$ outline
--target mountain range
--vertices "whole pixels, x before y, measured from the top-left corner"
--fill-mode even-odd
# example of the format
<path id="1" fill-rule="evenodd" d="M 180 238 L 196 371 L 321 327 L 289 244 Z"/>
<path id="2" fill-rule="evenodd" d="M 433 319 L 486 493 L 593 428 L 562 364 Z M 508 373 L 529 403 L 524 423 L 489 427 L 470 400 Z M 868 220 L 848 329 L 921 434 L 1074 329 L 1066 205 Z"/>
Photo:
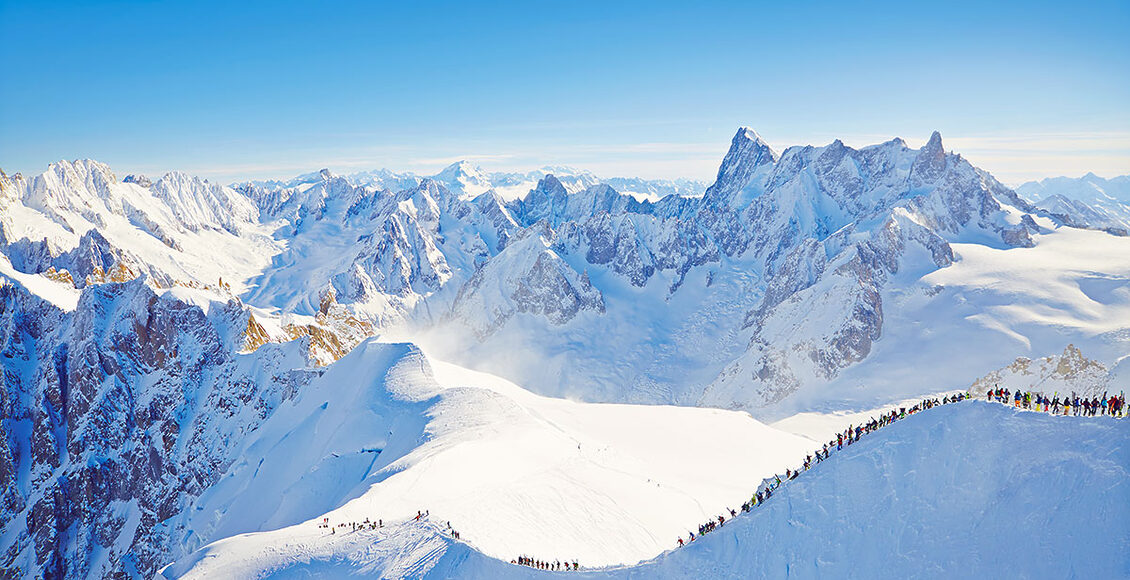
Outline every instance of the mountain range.
<path id="1" fill-rule="evenodd" d="M 506 560 L 524 537 L 537 546 L 551 542 L 540 522 L 574 501 L 562 546 L 595 565 L 631 564 L 657 555 L 672 535 L 787 463 L 771 452 L 710 484 L 682 472 L 714 439 L 799 453 L 814 440 L 770 426 L 800 413 L 862 412 L 910 398 L 997 381 L 1031 385 L 1049 375 L 1086 393 L 1100 393 L 1130 376 L 1130 191 L 1128 178 L 1052 179 L 1011 189 L 945 146 L 937 132 L 919 149 L 899 139 L 857 149 L 841 143 L 774 150 L 751 128 L 738 129 L 712 183 L 602 178 L 569 168 L 491 174 L 461 161 L 430 177 L 382 170 L 342 176 L 324 170 L 289 179 L 221 185 L 182 173 L 123 176 L 93 160 L 54 163 L 38 176 L 0 174 L 0 358 L 4 369 L 0 455 L 0 568 L 46 577 L 143 576 L 199 556 L 214 541 L 294 526 L 337 510 L 359 519 L 378 512 L 400 522 L 426 502 L 488 555 Z M 463 478 L 468 465 L 519 452 L 545 458 L 508 474 L 514 481 L 467 478 L 465 502 L 449 502 L 442 483 Z M 666 456 L 603 423 L 637 425 L 652 443 L 674 428 L 693 431 L 693 445 L 669 441 Z M 656 502 L 674 506 L 661 516 L 648 515 Z M 514 449 L 524 437 L 544 444 Z"/>

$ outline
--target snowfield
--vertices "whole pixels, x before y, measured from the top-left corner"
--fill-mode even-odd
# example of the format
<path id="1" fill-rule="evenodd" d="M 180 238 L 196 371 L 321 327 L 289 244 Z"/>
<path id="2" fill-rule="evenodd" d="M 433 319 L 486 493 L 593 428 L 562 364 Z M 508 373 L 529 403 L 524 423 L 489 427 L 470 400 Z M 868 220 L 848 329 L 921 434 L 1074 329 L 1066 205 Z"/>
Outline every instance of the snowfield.
<path id="1" fill-rule="evenodd" d="M 414 346 L 368 341 L 353 351 L 281 408 L 249 440 L 237 464 L 189 510 L 187 546 L 197 537 L 220 538 L 250 532 L 205 548 L 200 578 L 217 571 L 282 565 L 260 560 L 261 546 L 302 545 L 316 553 L 337 554 L 353 541 L 316 526 L 325 517 L 332 524 L 382 520 L 388 525 L 403 525 L 421 510 L 429 510 L 431 522 L 450 523 L 463 540 L 485 554 L 508 561 L 519 554 L 577 559 L 591 566 L 631 564 L 658 555 L 689 528 L 728 507 L 737 508 L 764 478 L 783 471 L 816 447 L 810 440 L 770 428 L 741 412 L 693 408 L 582 403 L 539 396 L 500 378 L 430 360 Z"/>
<path id="2" fill-rule="evenodd" d="M 902 578 L 1005 577 L 1028 578 L 1119 578 L 1130 571 L 1130 422 L 1103 417 L 1060 417 L 1014 409 L 1000 404 L 973 401 L 938 407 L 885 427 L 787 483 L 766 503 L 692 543 L 635 566 L 567 573 L 581 578 L 827 578 Z M 383 530 L 326 535 L 311 524 L 231 538 L 211 545 L 162 571 L 164 578 L 332 578 L 336 577 L 509 578 L 541 577 L 549 574 L 489 557 L 470 544 L 444 537 L 442 519 L 435 511 L 427 523 L 401 523 Z M 567 521 L 546 528 L 567 534 Z M 550 550 L 545 558 L 564 557 L 564 551 Z M 656 512 L 667 511 L 667 503 L 650 506 Z"/>

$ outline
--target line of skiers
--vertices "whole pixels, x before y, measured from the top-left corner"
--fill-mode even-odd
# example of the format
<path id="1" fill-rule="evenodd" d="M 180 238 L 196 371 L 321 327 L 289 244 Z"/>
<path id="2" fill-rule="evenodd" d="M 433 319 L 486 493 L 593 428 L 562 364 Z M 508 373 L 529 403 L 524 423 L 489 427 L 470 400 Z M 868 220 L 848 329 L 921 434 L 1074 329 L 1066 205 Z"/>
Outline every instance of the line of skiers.
<path id="1" fill-rule="evenodd" d="M 1102 397 L 1093 396 L 1089 399 L 1073 392 L 1061 399 L 1057 392 L 1051 397 L 1039 392 L 1017 390 L 1013 392 L 1006 388 L 997 387 L 986 392 L 986 401 L 1012 405 L 1018 408 L 1056 414 L 1079 416 L 1087 416 L 1108 415 L 1114 417 L 1124 417 L 1126 413 L 1125 394 L 1113 395 L 1104 392 Z"/>
<path id="2" fill-rule="evenodd" d="M 459 532 L 454 529 L 451 525 L 450 521 L 446 521 L 446 531 L 450 534 L 453 539 L 459 540 L 461 537 Z"/>
<path id="3" fill-rule="evenodd" d="M 904 407 L 885 413 L 858 426 L 851 425 L 819 449 L 806 456 L 800 468 L 796 470 L 786 469 L 784 480 L 779 474 L 774 476 L 774 480 L 763 483 L 750 499 L 741 505 L 741 512 L 746 513 L 769 500 L 775 490 L 786 482 L 797 478 L 802 471 L 806 471 L 829 457 L 833 449 L 841 451 L 844 445 L 850 445 L 858 441 L 863 435 L 873 432 L 898 420 L 936 406 L 963 401 L 970 398 L 968 392 L 945 396 L 941 399 L 925 399 L 908 409 Z M 696 540 L 696 538 L 720 528 L 726 521 L 724 514 L 699 526 L 697 536 L 692 530 L 688 539 L 678 538 L 677 546 L 681 547 Z M 731 519 L 737 516 L 737 511 L 727 508 Z"/>
<path id="4" fill-rule="evenodd" d="M 513 564 L 522 565 L 544 570 L 561 571 L 561 570 L 570 571 L 579 571 L 579 562 L 575 560 L 571 562 L 567 561 L 555 560 L 551 562 L 524 556 L 520 556 L 510 562 Z"/>

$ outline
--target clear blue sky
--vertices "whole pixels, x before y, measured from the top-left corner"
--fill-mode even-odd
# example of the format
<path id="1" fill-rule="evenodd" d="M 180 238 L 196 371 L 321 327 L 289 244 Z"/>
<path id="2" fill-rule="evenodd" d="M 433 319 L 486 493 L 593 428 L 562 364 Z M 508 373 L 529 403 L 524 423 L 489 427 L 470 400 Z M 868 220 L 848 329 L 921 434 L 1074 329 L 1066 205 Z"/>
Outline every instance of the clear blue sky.
<path id="1" fill-rule="evenodd" d="M 512 2 L 89 2 L 0 0 L 0 168 L 36 174 L 54 159 L 90 157 L 110 163 L 119 173 L 184 169 L 219 181 L 293 174 L 326 166 L 341 171 L 386 167 L 430 172 L 455 159 L 468 158 L 488 169 L 530 168 L 547 164 L 570 164 L 608 175 L 711 178 L 737 126 L 751 125 L 778 149 L 795 144 L 824 144 L 837 137 L 858 146 L 899 135 L 918 145 L 936 128 L 947 144 L 1008 182 L 1055 174 L 1130 174 L 1130 2 L 896 2 L 855 9 L 842 2 Z"/>

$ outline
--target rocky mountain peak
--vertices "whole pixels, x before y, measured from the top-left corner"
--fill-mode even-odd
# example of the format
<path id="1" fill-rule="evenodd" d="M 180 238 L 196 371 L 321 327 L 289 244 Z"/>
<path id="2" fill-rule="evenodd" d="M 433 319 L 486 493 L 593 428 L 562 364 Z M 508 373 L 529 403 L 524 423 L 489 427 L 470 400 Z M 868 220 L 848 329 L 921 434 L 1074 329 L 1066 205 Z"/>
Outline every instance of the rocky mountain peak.
<path id="1" fill-rule="evenodd" d="M 151 179 L 142 174 L 131 174 L 122 179 L 122 183 L 132 183 L 144 188 L 148 188 L 151 187 L 152 183 Z"/>
<path id="2" fill-rule="evenodd" d="M 731 145 L 719 168 L 715 182 L 706 191 L 703 201 L 704 206 L 713 207 L 722 207 L 728 204 L 735 195 L 751 184 L 754 175 L 760 168 L 770 167 L 780 159 L 780 155 L 769 147 L 767 143 L 752 129 L 743 126 L 737 132 L 732 140 Z"/>
<path id="3" fill-rule="evenodd" d="M 932 133 L 930 138 L 925 146 L 926 150 L 930 151 L 933 156 L 939 151 L 943 151 L 942 137 L 939 132 L 935 130 Z"/>
<path id="4" fill-rule="evenodd" d="M 30 206 L 51 211 L 61 209 L 82 212 L 99 201 L 109 198 L 110 187 L 117 182 L 117 178 L 107 165 L 90 159 L 69 161 L 60 161 L 50 164 L 46 172 L 34 178 L 30 184 L 27 200 Z"/>
<path id="5" fill-rule="evenodd" d="M 556 194 L 563 194 L 567 193 L 564 186 L 554 174 L 549 174 L 539 180 L 535 190 L 540 192 Z"/>
<path id="6" fill-rule="evenodd" d="M 449 190 L 462 199 L 471 199 L 493 188 L 491 181 L 481 170 L 464 159 L 448 166 L 431 178 L 441 183 Z"/>
<path id="7" fill-rule="evenodd" d="M 912 185 L 917 186 L 933 182 L 938 179 L 946 169 L 946 157 L 940 132 L 934 131 L 926 145 L 920 150 L 911 168 L 910 177 Z"/>

